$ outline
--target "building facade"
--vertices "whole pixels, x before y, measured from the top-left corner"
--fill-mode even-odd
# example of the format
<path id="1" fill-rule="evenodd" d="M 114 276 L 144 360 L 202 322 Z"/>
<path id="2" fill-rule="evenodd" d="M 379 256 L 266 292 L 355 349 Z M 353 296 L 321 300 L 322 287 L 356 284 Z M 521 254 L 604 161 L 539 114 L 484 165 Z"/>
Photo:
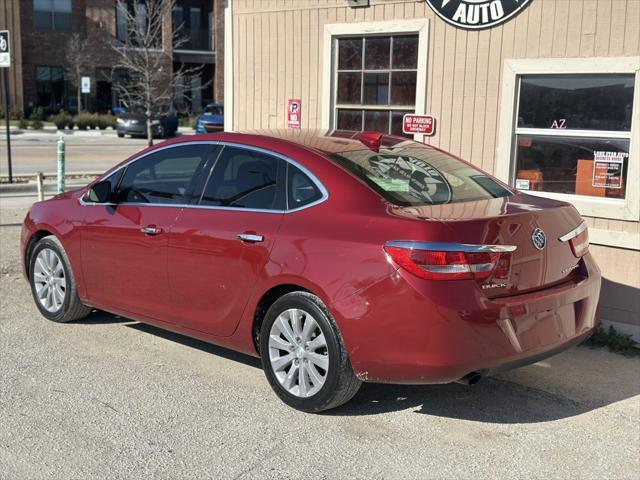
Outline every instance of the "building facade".
<path id="1" fill-rule="evenodd" d="M 301 100 L 301 128 L 376 130 L 402 135 L 402 116 L 408 112 L 435 116 L 435 135 L 415 138 L 461 156 L 512 185 L 535 195 L 568 201 L 574 204 L 590 227 L 591 250 L 603 273 L 600 318 L 640 340 L 640 1 L 634 0 L 231 0 L 227 2 L 226 129 L 233 130 L 286 128 L 289 99 Z"/>
<path id="2" fill-rule="evenodd" d="M 122 42 L 126 33 L 122 12 L 118 10 L 116 0 L 0 0 L 0 29 L 11 30 L 12 64 L 9 70 L 9 81 L 12 111 L 28 114 L 36 107 L 43 107 L 48 114 L 59 110 L 78 111 L 76 90 L 79 81 L 68 70 L 67 50 L 72 35 L 78 34 L 89 51 L 89 60 L 82 70 L 81 75 L 90 77 L 90 93 L 82 97 L 83 109 L 94 111 L 105 112 L 122 105 L 113 83 L 115 77 L 113 70 L 117 57 L 111 46 L 115 42 Z M 175 72 L 183 65 L 187 68 L 201 68 L 199 76 L 175 92 L 175 105 L 179 110 L 199 112 L 207 102 L 222 102 L 224 89 L 223 60 L 224 41 L 223 0 L 179 0 L 165 20 L 161 51 Z M 172 45 L 173 32 L 178 29 L 181 42 L 176 46 Z"/>

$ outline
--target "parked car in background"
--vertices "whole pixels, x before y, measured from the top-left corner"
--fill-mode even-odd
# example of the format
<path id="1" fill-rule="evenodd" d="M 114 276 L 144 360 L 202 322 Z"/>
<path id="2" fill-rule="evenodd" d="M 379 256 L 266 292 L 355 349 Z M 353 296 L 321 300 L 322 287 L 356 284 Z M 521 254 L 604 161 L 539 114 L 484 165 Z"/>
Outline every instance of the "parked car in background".
<path id="1" fill-rule="evenodd" d="M 117 115 L 116 119 L 117 123 L 116 128 L 118 137 L 123 137 L 126 135 L 133 137 L 147 137 L 146 115 L 144 113 L 128 112 L 124 112 Z M 178 129 L 178 118 L 175 112 L 169 109 L 165 109 L 162 113 L 156 114 L 152 116 L 152 134 L 154 138 L 164 138 L 174 136 Z"/>
<path id="2" fill-rule="evenodd" d="M 143 151 L 118 165 L 87 186 L 32 205 L 24 221 L 21 240 L 24 270 L 39 311 L 47 318 L 60 323 L 79 319 L 98 308 L 260 357 L 267 379 L 278 396 L 292 407 L 311 413 L 332 408 L 351 400 L 363 381 L 411 384 L 461 382 L 472 385 L 485 376 L 539 361 L 586 339 L 596 328 L 601 275 L 589 251 L 587 226 L 573 205 L 519 192 L 472 165 L 431 146 L 378 133 L 290 131 L 255 134 L 223 133 L 177 138 Z"/>
<path id="3" fill-rule="evenodd" d="M 206 106 L 202 114 L 199 115 L 196 122 L 195 128 L 196 134 L 213 133 L 224 130 L 224 109 L 223 104 L 217 103 L 211 103 Z"/>

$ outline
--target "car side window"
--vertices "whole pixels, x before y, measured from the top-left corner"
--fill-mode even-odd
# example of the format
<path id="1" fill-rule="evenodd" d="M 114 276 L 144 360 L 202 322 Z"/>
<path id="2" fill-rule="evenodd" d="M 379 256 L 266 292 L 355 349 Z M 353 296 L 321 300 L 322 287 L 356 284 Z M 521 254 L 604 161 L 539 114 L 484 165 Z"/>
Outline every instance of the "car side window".
<path id="1" fill-rule="evenodd" d="M 236 147 L 225 147 L 220 156 L 215 166 L 209 182 L 205 188 L 201 200 L 201 205 L 214 206 L 224 206 L 240 208 L 270 210 L 285 210 L 284 181 L 286 165 L 282 159 L 266 154 Z"/>
<path id="2" fill-rule="evenodd" d="M 197 180 L 197 173 L 201 171 L 213 150 L 211 145 L 205 144 L 173 147 L 153 153 L 133 162 L 127 167 L 116 193 L 116 198 L 119 203 L 185 204 L 190 202 Z"/>
<path id="3" fill-rule="evenodd" d="M 290 164 L 288 166 L 288 182 L 287 186 L 288 198 L 288 209 L 294 209 L 299 208 L 314 202 L 322 198 L 322 193 L 308 176 L 298 168 Z"/>

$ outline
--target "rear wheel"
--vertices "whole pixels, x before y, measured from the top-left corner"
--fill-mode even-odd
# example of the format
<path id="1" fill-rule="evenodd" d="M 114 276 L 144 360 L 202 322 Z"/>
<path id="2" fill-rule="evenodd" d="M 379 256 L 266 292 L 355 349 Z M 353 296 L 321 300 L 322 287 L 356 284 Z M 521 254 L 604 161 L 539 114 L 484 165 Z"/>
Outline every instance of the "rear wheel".
<path id="1" fill-rule="evenodd" d="M 44 317 L 50 320 L 62 323 L 84 318 L 91 312 L 91 308 L 83 305 L 77 295 L 76 283 L 71 270 L 69 260 L 60 242 L 56 237 L 48 236 L 40 240 L 34 248 L 30 258 L 29 267 L 29 275 L 32 292 L 36 305 Z"/>
<path id="2" fill-rule="evenodd" d="M 261 328 L 260 341 L 260 349 L 263 368 L 270 384 L 278 396 L 291 407 L 307 412 L 317 412 L 337 407 L 349 401 L 357 392 L 361 383 L 354 374 L 344 345 L 335 322 L 326 307 L 317 296 L 305 292 L 295 292 L 284 295 L 269 308 Z"/>
<path id="3" fill-rule="evenodd" d="M 118 132 L 117 135 L 119 138 L 123 138 L 124 137 L 124 133 L 122 133 Z"/>

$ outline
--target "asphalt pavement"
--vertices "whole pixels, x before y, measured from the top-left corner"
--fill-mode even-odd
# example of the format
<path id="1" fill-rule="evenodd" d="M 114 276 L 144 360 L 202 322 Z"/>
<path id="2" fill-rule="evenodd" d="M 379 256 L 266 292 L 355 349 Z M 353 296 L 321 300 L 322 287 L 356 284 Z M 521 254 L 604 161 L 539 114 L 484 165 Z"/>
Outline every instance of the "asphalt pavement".
<path id="1" fill-rule="evenodd" d="M 545 361 L 486 380 L 473 387 L 460 385 L 406 386 L 366 384 L 348 405 L 320 415 L 304 414 L 286 407 L 271 391 L 256 359 L 103 312 L 94 312 L 87 320 L 68 324 L 53 324 L 39 315 L 20 270 L 19 251 L 20 224 L 30 199 L 0 203 L 0 479 L 153 478 L 302 478 L 335 479 L 408 478 L 637 479 L 640 468 L 640 361 L 581 346 Z"/>

